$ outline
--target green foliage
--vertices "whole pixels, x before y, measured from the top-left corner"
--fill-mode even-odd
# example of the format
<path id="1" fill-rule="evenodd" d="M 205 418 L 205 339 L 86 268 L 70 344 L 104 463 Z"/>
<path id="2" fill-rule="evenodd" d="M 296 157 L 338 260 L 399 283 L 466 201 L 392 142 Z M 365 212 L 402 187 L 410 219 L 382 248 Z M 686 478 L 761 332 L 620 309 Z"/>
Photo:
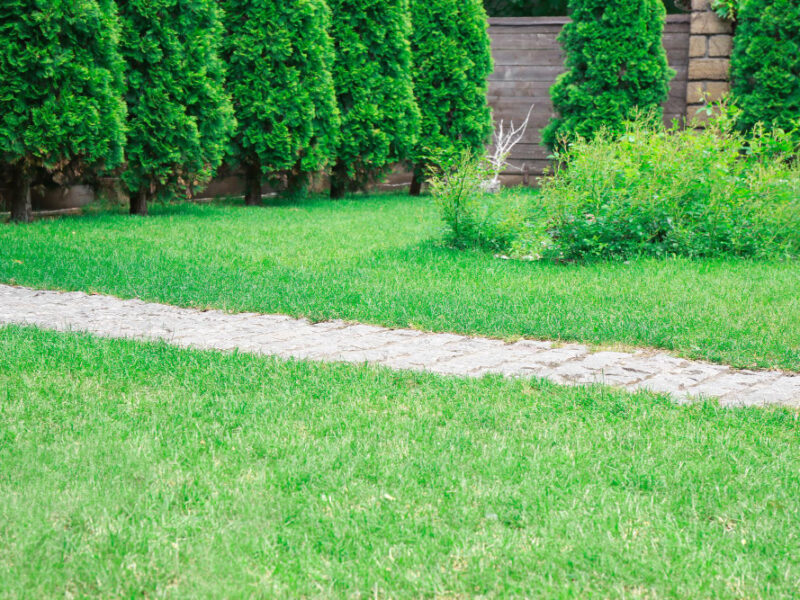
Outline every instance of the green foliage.
<path id="1" fill-rule="evenodd" d="M 601 128 L 620 132 L 624 122 L 640 111 L 646 111 L 660 120 L 662 113 L 661 104 L 667 99 L 670 78 L 675 74 L 668 66 L 662 39 L 665 16 L 664 5 L 658 0 L 570 0 L 572 21 L 565 26 L 559 38 L 566 53 L 567 72 L 561 75 L 550 90 L 557 117 L 543 130 L 543 142 L 552 149 L 576 137 L 590 138 Z"/>
<path id="2" fill-rule="evenodd" d="M 642 255 L 704 257 L 727 255 L 750 257 L 791 257 L 800 255 L 800 167 L 790 159 L 794 147 L 783 131 L 768 132 L 758 129 L 745 136 L 735 131 L 734 122 L 724 115 L 702 131 L 652 128 L 649 119 L 627 125 L 624 133 L 618 136 L 603 130 L 592 140 L 577 139 L 562 158 L 566 166 L 544 183 L 538 214 L 534 215 L 519 253 L 559 260 L 591 258 L 625 258 Z"/>
<path id="3" fill-rule="evenodd" d="M 280 173 L 298 177 L 324 168 L 334 153 L 339 124 L 336 100 L 330 68 L 333 60 L 333 47 L 329 36 L 330 14 L 324 0 L 225 0 L 222 4 L 225 15 L 225 33 L 222 56 L 227 66 L 227 79 L 238 123 L 232 146 L 232 163 L 250 169 L 257 166 L 259 172 L 274 176 Z"/>
<path id="4" fill-rule="evenodd" d="M 41 167 L 51 170 L 81 172 L 94 167 L 112 167 L 122 162 L 125 109 L 121 98 L 122 66 L 117 50 L 118 23 L 114 5 L 107 0 L 40 0 L 34 3 L 24 0 L 1 0 L 0 5 L 0 161 L 13 171 L 23 170 L 30 176 L 31 170 Z"/>
<path id="5" fill-rule="evenodd" d="M 727 20 L 734 21 L 737 19 L 739 8 L 741 3 L 740 0 L 712 0 L 711 5 L 712 10 L 722 19 Z"/>
<path id="6" fill-rule="evenodd" d="M 221 35 L 221 26 L 216 2 L 212 0 L 130 0 L 119 4 L 122 27 L 121 49 L 126 63 L 126 99 L 129 108 L 127 166 L 122 179 L 132 194 L 172 193 L 191 189 L 206 182 L 221 162 L 234 121 L 230 100 L 224 89 L 224 69 L 217 53 Z"/>
<path id="7" fill-rule="evenodd" d="M 742 110 L 740 123 L 743 130 L 752 128 L 758 121 L 784 128 L 793 128 L 800 116 L 800 4 L 795 0 L 748 0 L 741 5 L 731 64 L 732 94 L 737 104 Z"/>
<path id="8" fill-rule="evenodd" d="M 412 28 L 411 46 L 414 65 L 414 92 L 420 111 L 420 135 L 415 154 L 418 176 L 423 174 L 432 157 L 444 154 L 454 157 L 463 150 L 482 152 L 491 132 L 491 113 L 487 100 L 487 79 L 492 69 L 492 63 L 486 16 L 480 0 L 411 0 Z"/>
<path id="9" fill-rule="evenodd" d="M 416 143 L 419 124 L 419 111 L 414 101 L 409 40 L 410 26 L 407 0 L 331 0 L 329 4 L 333 15 L 331 34 L 336 48 L 333 75 L 342 122 L 341 135 L 337 149 L 337 160 L 333 175 L 332 194 L 338 197 L 346 188 L 354 189 L 385 173 L 391 164 L 410 158 Z"/>
<path id="10" fill-rule="evenodd" d="M 528 199 L 525 194 L 514 191 L 505 191 L 497 194 L 487 193 L 485 189 L 493 174 L 492 167 L 485 158 L 474 156 L 468 149 L 453 158 L 440 160 L 440 165 L 428 180 L 432 197 L 439 213 L 446 226 L 448 242 L 455 247 L 475 246 L 497 250 L 507 250 L 517 238 L 524 224 Z"/>

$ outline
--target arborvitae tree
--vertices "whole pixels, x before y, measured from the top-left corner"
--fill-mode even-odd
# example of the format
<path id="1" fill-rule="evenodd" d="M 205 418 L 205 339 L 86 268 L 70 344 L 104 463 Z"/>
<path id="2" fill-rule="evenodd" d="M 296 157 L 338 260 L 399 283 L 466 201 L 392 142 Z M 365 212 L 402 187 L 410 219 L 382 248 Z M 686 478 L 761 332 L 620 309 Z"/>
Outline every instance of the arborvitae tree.
<path id="1" fill-rule="evenodd" d="M 306 175 L 323 169 L 333 157 L 340 123 L 331 73 L 333 46 L 329 36 L 330 16 L 325 0 L 225 0 L 223 4 L 225 15 L 225 33 L 222 56 L 228 67 L 228 89 L 231 93 L 238 125 L 232 146 L 232 165 L 243 167 L 246 178 L 246 205 L 260 203 L 262 180 L 266 174 L 275 184 L 278 175 L 286 180 L 289 189 L 296 189 L 306 179 Z"/>
<path id="2" fill-rule="evenodd" d="M 408 0 L 329 0 L 333 17 L 331 30 L 336 52 L 333 75 L 342 124 L 331 181 L 331 197 L 340 197 L 348 190 L 357 189 L 385 172 L 394 163 L 410 159 L 415 145 L 419 124 L 419 113 L 413 95 L 409 30 Z"/>
<path id="3" fill-rule="evenodd" d="M 743 128 L 750 129 L 758 122 L 790 129 L 800 116 L 800 3 L 796 0 L 748 0 L 740 4 L 739 17 L 731 63 L 732 93 L 736 103 L 742 110 L 739 122 Z"/>
<path id="4" fill-rule="evenodd" d="M 482 0 L 411 0 L 412 28 L 411 44 L 413 63 L 414 90 L 421 117 L 419 138 L 415 151 L 415 166 L 411 194 L 418 194 L 431 157 L 444 155 L 452 158 L 467 149 L 480 153 L 491 132 L 491 113 L 487 100 L 487 79 L 492 69 L 492 63 L 487 19 Z"/>
<path id="5" fill-rule="evenodd" d="M 575 136 L 590 138 L 601 126 L 615 132 L 638 111 L 661 118 L 663 111 L 660 105 L 668 98 L 670 78 L 675 74 L 668 66 L 666 54 L 662 44 L 665 10 L 662 0 L 569 0 L 572 20 L 564 28 L 559 38 L 565 50 L 567 71 L 559 77 L 551 89 L 551 95 L 557 116 L 543 131 L 543 142 L 552 148 Z"/>
<path id="6" fill-rule="evenodd" d="M 122 66 L 117 50 L 118 24 L 113 4 L 107 0 L 82 0 L 78 3 L 59 0 L 0 0 L 0 159 L 12 182 L 11 212 L 13 221 L 28 222 L 32 219 L 30 188 L 34 172 L 44 170 L 75 175 L 93 169 L 112 167 L 122 161 L 125 108 L 121 98 Z"/>
<path id="7" fill-rule="evenodd" d="M 147 215 L 147 202 L 157 194 L 186 192 L 207 182 L 221 162 L 235 121 L 229 97 L 224 88 L 224 68 L 217 53 L 222 31 L 215 0 L 127 0 L 119 4 L 122 27 L 121 50 L 126 63 L 126 98 L 129 113 L 128 128 L 127 168 L 121 177 L 130 194 L 131 214 Z"/>

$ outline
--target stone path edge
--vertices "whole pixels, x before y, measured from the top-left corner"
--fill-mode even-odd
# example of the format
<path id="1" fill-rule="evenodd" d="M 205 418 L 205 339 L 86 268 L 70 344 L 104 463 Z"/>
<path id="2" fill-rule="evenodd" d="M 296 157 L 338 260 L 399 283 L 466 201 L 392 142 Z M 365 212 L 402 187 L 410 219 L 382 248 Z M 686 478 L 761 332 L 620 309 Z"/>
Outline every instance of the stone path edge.
<path id="1" fill-rule="evenodd" d="M 645 390 L 667 394 L 679 401 L 716 397 L 723 406 L 754 406 L 777 405 L 800 408 L 800 374 L 771 371 L 739 370 L 728 366 L 675 357 L 652 348 L 630 351 L 592 351 L 588 345 L 528 340 L 513 342 L 447 333 L 429 333 L 411 329 L 395 329 L 336 320 L 316 323 L 286 316 L 193 309 L 97 294 L 43 290 L 0 284 L 0 325 L 29 325 L 60 331 L 80 331 L 104 337 L 163 341 L 180 347 L 224 351 L 234 350 L 289 359 L 372 364 L 399 370 L 425 371 L 445 375 L 476 377 L 491 373 L 512 377 L 535 377 L 566 385 L 607 385 L 632 391 Z"/>

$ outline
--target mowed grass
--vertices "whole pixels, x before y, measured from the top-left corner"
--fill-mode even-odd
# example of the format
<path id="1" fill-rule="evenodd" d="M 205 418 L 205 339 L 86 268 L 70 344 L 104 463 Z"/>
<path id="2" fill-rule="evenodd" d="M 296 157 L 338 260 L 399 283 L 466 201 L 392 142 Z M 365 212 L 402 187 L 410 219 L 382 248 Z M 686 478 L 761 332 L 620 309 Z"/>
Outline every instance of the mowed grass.
<path id="1" fill-rule="evenodd" d="M 154 206 L 151 218 L 137 219 L 116 213 L 40 222 L 30 226 L 0 226 L 0 281 L 47 288 L 94 291 L 182 305 L 307 316 L 315 320 L 337 318 L 378 324 L 511 338 L 522 336 L 607 345 L 649 346 L 739 366 L 777 367 L 800 372 L 800 270 L 796 262 L 642 260 L 629 263 L 562 264 L 505 261 L 481 251 L 456 251 L 443 246 L 439 219 L 429 199 L 387 195 L 335 201 L 312 199 L 298 204 L 249 209 L 238 205 L 190 205 Z"/>
<path id="2" fill-rule="evenodd" d="M 541 382 L 495 378 L 465 380 L 355 366 L 288 362 L 244 355 L 180 350 L 173 347 L 11 327 L 0 330 L 0 597 L 289 598 L 556 598 L 796 598 L 800 587 L 799 441 L 797 412 L 774 409 L 722 409 L 710 403 L 682 407 L 650 394 L 629 395 L 600 388 L 563 388 Z"/>

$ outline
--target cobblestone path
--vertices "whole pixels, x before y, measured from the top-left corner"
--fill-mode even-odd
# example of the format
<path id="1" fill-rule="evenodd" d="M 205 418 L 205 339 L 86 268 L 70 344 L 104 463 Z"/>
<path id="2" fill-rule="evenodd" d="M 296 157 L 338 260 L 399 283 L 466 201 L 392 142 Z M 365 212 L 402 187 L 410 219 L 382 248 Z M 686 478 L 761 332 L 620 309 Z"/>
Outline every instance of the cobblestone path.
<path id="1" fill-rule="evenodd" d="M 231 350 L 288 358 L 359 363 L 367 362 L 395 369 L 409 369 L 449 375 L 478 376 L 489 373 L 546 378 L 556 383 L 577 385 L 599 383 L 633 390 L 646 389 L 670 394 L 677 400 L 714 396 L 727 406 L 778 404 L 800 408 L 800 376 L 774 371 L 743 371 L 720 365 L 682 359 L 652 349 L 633 352 L 591 352 L 586 345 L 524 340 L 509 344 L 495 339 L 387 328 L 335 321 L 314 324 L 285 316 L 203 311 L 78 292 L 43 291 L 0 285 L 0 324 L 28 324 L 47 329 L 87 332 L 105 337 L 162 340 L 174 345 L 204 349 Z"/>

